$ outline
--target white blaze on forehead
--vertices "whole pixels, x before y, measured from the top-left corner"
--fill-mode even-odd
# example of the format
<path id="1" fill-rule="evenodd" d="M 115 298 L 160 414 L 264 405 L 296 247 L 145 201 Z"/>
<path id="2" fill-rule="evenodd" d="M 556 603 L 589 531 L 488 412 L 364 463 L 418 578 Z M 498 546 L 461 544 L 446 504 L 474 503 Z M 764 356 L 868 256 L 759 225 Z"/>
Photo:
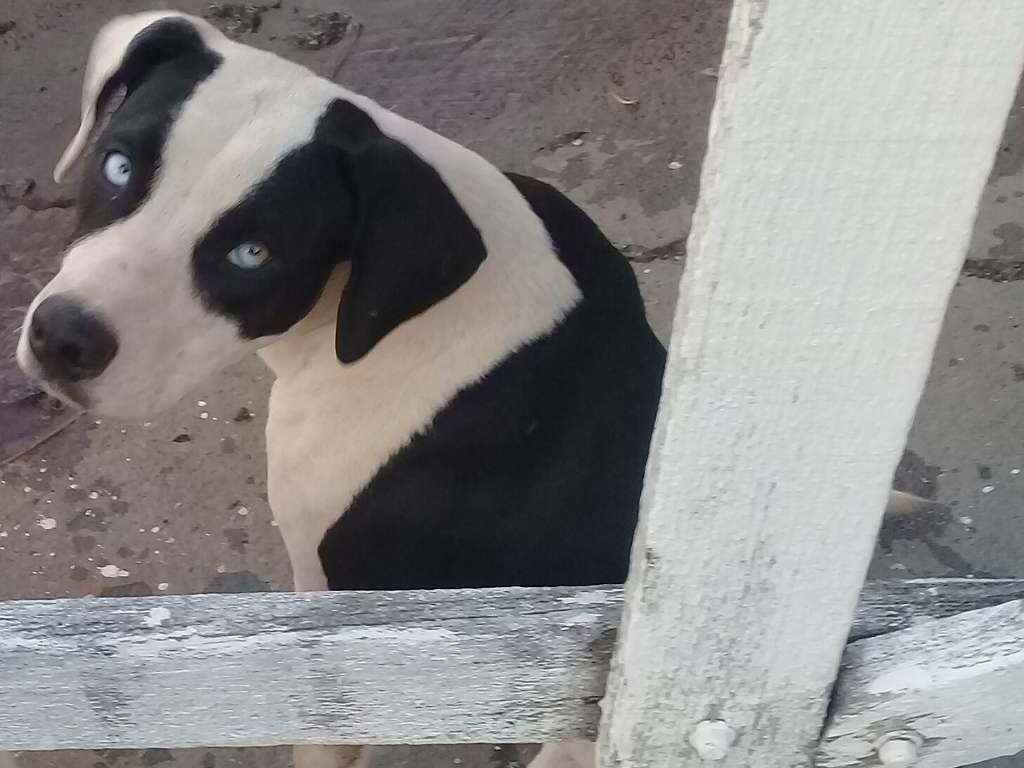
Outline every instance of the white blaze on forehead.
<path id="1" fill-rule="evenodd" d="M 173 240 L 187 239 L 194 244 L 224 213 L 239 203 L 255 186 L 272 174 L 280 158 L 311 141 L 318 121 L 329 103 L 340 95 L 338 87 L 277 56 L 225 40 L 216 49 L 224 58 L 213 74 L 200 83 L 180 110 L 169 131 L 149 198 L 132 217 L 139 218 L 158 217 Z"/>

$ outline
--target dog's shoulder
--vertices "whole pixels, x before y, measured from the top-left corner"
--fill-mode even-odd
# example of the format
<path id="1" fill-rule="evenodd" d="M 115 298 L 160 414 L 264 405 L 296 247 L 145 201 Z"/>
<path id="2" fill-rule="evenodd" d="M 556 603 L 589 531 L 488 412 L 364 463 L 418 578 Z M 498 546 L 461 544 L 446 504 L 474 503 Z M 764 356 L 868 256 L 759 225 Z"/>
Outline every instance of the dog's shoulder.
<path id="1" fill-rule="evenodd" d="M 583 211 L 550 185 L 512 173 L 508 176 L 544 223 L 558 256 L 580 286 L 583 298 L 550 333 L 525 343 L 474 383 L 462 389 L 412 440 L 383 466 L 324 537 L 319 550 L 324 572 L 332 589 L 380 589 L 612 583 L 624 577 L 664 364 L 664 350 L 648 326 L 636 280 L 627 262 Z"/>
<path id="2" fill-rule="evenodd" d="M 625 258 L 608 240 L 591 218 L 564 194 L 550 184 L 522 174 L 507 172 L 506 176 L 514 185 L 546 228 L 558 257 L 573 276 L 591 309 L 612 303 L 620 313 L 628 311 L 635 319 L 643 317 L 643 303 L 638 290 L 636 279 Z"/>

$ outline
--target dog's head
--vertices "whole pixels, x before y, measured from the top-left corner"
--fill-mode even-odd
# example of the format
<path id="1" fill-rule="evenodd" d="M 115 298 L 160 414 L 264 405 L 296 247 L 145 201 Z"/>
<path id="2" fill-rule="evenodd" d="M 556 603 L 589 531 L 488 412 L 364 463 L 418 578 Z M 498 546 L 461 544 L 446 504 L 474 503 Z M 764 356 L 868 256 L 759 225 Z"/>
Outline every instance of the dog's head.
<path id="1" fill-rule="evenodd" d="M 80 159 L 84 160 L 77 232 L 56 275 L 29 307 L 18 348 L 18 363 L 52 392 L 96 410 L 135 418 L 173 403 L 202 378 L 289 331 L 311 311 L 331 275 L 350 268 L 337 312 L 336 351 L 341 364 L 354 364 L 394 328 L 454 291 L 474 273 L 486 253 L 479 233 L 435 168 L 398 136 L 387 134 L 374 118 L 385 113 L 378 106 L 273 55 L 230 41 L 205 21 L 183 15 L 154 13 L 117 18 L 102 29 L 92 46 L 84 81 L 80 128 L 55 169 L 57 181 Z"/>

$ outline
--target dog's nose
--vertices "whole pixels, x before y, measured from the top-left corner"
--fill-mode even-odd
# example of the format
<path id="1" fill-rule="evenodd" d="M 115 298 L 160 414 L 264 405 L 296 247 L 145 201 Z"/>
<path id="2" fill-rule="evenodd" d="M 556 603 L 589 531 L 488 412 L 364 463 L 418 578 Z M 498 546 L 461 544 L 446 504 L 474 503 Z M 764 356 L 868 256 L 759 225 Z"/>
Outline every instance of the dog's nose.
<path id="1" fill-rule="evenodd" d="M 74 300 L 62 295 L 53 295 L 43 300 L 36 308 L 32 316 L 29 329 L 29 346 L 47 376 L 59 381 L 76 382 L 96 377 L 107 367 L 117 352 L 118 344 L 115 334 L 98 318 Z"/>

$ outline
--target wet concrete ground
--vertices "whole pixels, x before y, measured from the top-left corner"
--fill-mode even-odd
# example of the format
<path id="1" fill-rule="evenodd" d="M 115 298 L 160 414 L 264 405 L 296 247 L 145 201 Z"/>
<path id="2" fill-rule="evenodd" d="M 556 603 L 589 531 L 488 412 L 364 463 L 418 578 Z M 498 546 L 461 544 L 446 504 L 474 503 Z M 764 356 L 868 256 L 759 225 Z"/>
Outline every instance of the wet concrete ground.
<path id="1" fill-rule="evenodd" d="M 22 309 L 57 267 L 60 249 L 74 224 L 74 185 L 58 187 L 50 179 L 51 168 L 76 127 L 81 71 L 93 33 L 110 16 L 161 4 L 129 0 L 77 2 L 10 0 L 0 8 L 0 394 L 0 524 L 0 599 L 131 595 L 287 589 L 288 565 L 266 502 L 262 433 L 270 375 L 255 357 L 234 366 L 152 421 L 126 423 L 57 411 L 33 394 L 10 361 Z M 301 0 L 243 13 L 218 3 L 214 21 L 241 39 L 294 59 L 472 147 L 503 167 L 549 179 L 587 210 L 632 260 L 656 331 L 667 340 L 704 145 L 728 4 L 716 0 L 650 0 L 627 14 L 615 0 L 581 3 L 415 0 L 349 2 L 340 11 L 337 3 Z M 1024 576 L 1024 418 L 1018 415 L 1024 400 L 1024 149 L 1022 99 L 1018 97 L 987 189 L 965 269 L 953 295 L 930 378 L 895 484 L 938 501 L 937 510 L 883 528 L 871 576 Z M 25 754 L 21 765 L 105 768 L 159 765 L 206 768 L 239 764 L 288 765 L 287 749 Z M 478 747 L 389 750 L 381 765 L 501 766 L 523 761 L 529 749 Z M 183 0 L 175 6 L 191 12 L 209 12 L 210 2 Z M 1006 758 L 991 765 L 1024 767 L 1024 758 Z"/>

